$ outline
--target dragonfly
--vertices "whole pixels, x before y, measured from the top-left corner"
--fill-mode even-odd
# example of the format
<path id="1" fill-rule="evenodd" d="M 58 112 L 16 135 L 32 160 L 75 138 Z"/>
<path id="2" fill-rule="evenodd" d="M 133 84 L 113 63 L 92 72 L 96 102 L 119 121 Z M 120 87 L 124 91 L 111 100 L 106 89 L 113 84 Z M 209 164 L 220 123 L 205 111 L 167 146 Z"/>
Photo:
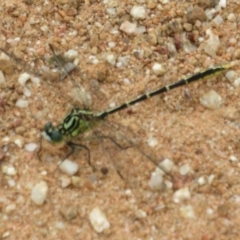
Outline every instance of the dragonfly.
<path id="1" fill-rule="evenodd" d="M 201 80 L 214 76 L 230 68 L 230 64 L 226 64 L 224 65 L 216 66 L 194 74 L 194 75 L 181 79 L 171 84 L 160 87 L 150 92 L 141 95 L 129 101 L 112 108 L 102 111 L 93 112 L 87 105 L 81 108 L 78 106 L 74 106 L 70 112 L 65 116 L 60 124 L 56 126 L 53 126 L 52 122 L 47 122 L 44 128 L 43 135 L 45 139 L 52 143 L 57 143 L 64 142 L 71 149 L 64 159 L 69 158 L 74 152 L 76 148 L 82 148 L 86 150 L 88 154 L 88 163 L 94 170 L 95 168 L 91 161 L 90 150 L 87 146 L 81 143 L 77 143 L 73 140 L 77 138 L 83 139 L 84 134 L 107 122 L 108 117 L 129 107 L 136 104 L 179 87 Z M 168 176 L 172 177 L 168 171 L 159 165 L 156 160 L 142 150 L 142 148 L 138 148 L 133 141 L 129 140 L 125 134 L 122 134 L 122 137 L 129 146 L 136 149 L 141 155 L 158 167 Z M 97 139 L 108 139 L 120 149 L 124 149 L 119 142 L 111 136 L 107 135 L 99 135 L 96 130 L 94 133 Z M 53 46 L 49 45 L 54 57 L 58 63 L 65 72 L 65 75 L 69 75 L 68 71 L 56 54 Z M 114 164 L 119 175 L 123 179 L 125 178 L 118 166 L 120 164 Z M 74 84 L 79 86 L 79 95 L 82 89 L 71 76 L 70 78 L 74 83 Z M 116 131 L 117 127 L 114 127 L 108 131 Z M 115 163 L 122 160 L 118 159 Z"/>

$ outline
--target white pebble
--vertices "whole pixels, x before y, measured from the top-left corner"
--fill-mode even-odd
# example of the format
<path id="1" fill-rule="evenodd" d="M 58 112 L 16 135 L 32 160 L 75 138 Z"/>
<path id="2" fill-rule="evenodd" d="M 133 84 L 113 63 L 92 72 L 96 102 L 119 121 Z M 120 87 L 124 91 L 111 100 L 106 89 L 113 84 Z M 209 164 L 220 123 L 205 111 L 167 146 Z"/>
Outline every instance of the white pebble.
<path id="1" fill-rule="evenodd" d="M 25 150 L 29 152 L 34 152 L 36 150 L 37 146 L 37 144 L 35 143 L 29 143 L 25 145 Z"/>
<path id="2" fill-rule="evenodd" d="M 162 191 L 165 187 L 163 180 L 163 179 L 162 175 L 158 174 L 157 175 L 154 171 L 151 175 L 151 179 L 149 180 L 148 184 L 151 189 L 155 191 Z"/>
<path id="3" fill-rule="evenodd" d="M 216 55 L 216 51 L 217 52 L 221 44 L 220 40 L 218 36 L 214 34 L 209 30 L 208 32 L 207 30 L 207 35 L 209 35 L 209 37 L 207 41 L 203 43 L 203 45 L 201 47 L 207 54 L 213 57 L 217 56 Z"/>
<path id="4" fill-rule="evenodd" d="M 32 190 L 31 195 L 31 200 L 37 205 L 43 205 L 43 204 L 45 201 L 47 197 L 48 190 L 48 186 L 46 182 L 45 181 L 41 181 L 41 182 L 35 185 Z"/>
<path id="5" fill-rule="evenodd" d="M 155 147 L 158 143 L 157 139 L 153 137 L 152 137 L 148 139 L 148 145 L 151 147 Z"/>
<path id="6" fill-rule="evenodd" d="M 239 87 L 240 85 L 240 78 L 236 78 L 238 79 L 235 79 L 233 83 L 235 87 Z"/>
<path id="7" fill-rule="evenodd" d="M 137 27 L 136 23 L 131 23 L 128 21 L 126 21 L 122 23 L 120 27 L 120 30 L 124 32 L 129 35 L 132 35 L 137 34 Z"/>
<path id="8" fill-rule="evenodd" d="M 114 42 L 108 42 L 108 47 L 110 48 L 114 48 L 116 45 L 116 43 Z"/>
<path id="9" fill-rule="evenodd" d="M 208 184 L 212 184 L 213 180 L 214 180 L 215 176 L 216 175 L 212 174 L 208 177 Z"/>
<path id="10" fill-rule="evenodd" d="M 105 214 L 97 207 L 90 212 L 89 217 L 90 222 L 95 231 L 99 233 L 103 232 L 105 229 L 109 229 L 110 228 L 110 224 L 107 219 Z"/>
<path id="11" fill-rule="evenodd" d="M 66 173 L 66 174 L 71 176 L 75 174 L 78 170 L 79 167 L 78 164 L 70 160 L 67 159 L 63 161 L 60 166 L 60 170 L 64 173 Z"/>
<path id="12" fill-rule="evenodd" d="M 143 210 L 142 209 L 138 209 L 135 213 L 136 216 L 139 220 L 139 218 L 143 218 L 147 217 L 147 213 Z"/>
<path id="13" fill-rule="evenodd" d="M 163 171 L 159 169 L 163 168 L 167 173 L 170 173 L 173 167 L 174 167 L 174 163 L 169 159 L 165 159 L 158 165 L 160 166 L 156 168 L 156 171 L 160 171 L 163 172 Z"/>
<path id="14" fill-rule="evenodd" d="M 7 206 L 6 205 L 5 212 L 8 213 L 9 213 L 15 210 L 16 208 L 16 204 L 11 204 Z"/>
<path id="15" fill-rule="evenodd" d="M 31 91 L 26 87 L 23 88 L 23 93 L 26 97 L 30 97 L 31 95 Z"/>
<path id="16" fill-rule="evenodd" d="M 26 82 L 31 79 L 31 75 L 25 72 L 26 73 L 22 73 L 19 77 L 18 80 L 19 84 L 22 84 L 20 85 L 25 86 Z"/>
<path id="17" fill-rule="evenodd" d="M 190 172 L 191 168 L 190 168 L 189 164 L 185 164 L 181 166 L 179 170 L 180 174 L 182 175 L 186 175 Z"/>
<path id="18" fill-rule="evenodd" d="M 229 160 L 233 162 L 237 162 L 238 160 L 238 158 L 236 156 L 232 155 L 231 155 L 229 159 Z"/>
<path id="19" fill-rule="evenodd" d="M 186 188 L 183 188 L 176 191 L 173 196 L 173 201 L 176 203 L 178 203 L 182 201 L 190 199 L 191 195 L 189 190 L 186 186 Z"/>
<path id="20" fill-rule="evenodd" d="M 24 143 L 23 139 L 21 138 L 16 138 L 14 141 L 15 145 L 16 145 L 20 148 L 22 148 Z"/>
<path id="21" fill-rule="evenodd" d="M 40 27 L 41 30 L 46 33 L 47 31 L 48 33 L 49 29 L 47 25 L 44 25 Z"/>
<path id="22" fill-rule="evenodd" d="M 156 63 L 155 62 L 152 68 L 152 69 L 154 73 L 154 74 L 159 75 L 163 75 L 166 71 L 164 67 L 163 68 L 162 64 Z"/>
<path id="23" fill-rule="evenodd" d="M 220 0 L 218 5 L 223 8 L 227 7 L 226 6 L 226 0 Z"/>
<path id="24" fill-rule="evenodd" d="M 0 70 L 0 85 L 4 85 L 6 82 L 3 72 Z"/>
<path id="25" fill-rule="evenodd" d="M 65 57 L 71 60 L 73 60 L 78 57 L 78 52 L 75 50 L 71 49 L 66 52 L 64 54 Z"/>
<path id="26" fill-rule="evenodd" d="M 203 176 L 202 176 L 198 178 L 198 183 L 201 187 L 202 186 L 206 184 L 206 178 Z"/>
<path id="27" fill-rule="evenodd" d="M 231 70 L 229 71 L 227 71 L 225 75 L 225 76 L 229 81 L 233 81 L 233 80 L 236 76 L 237 73 L 235 71 Z"/>
<path id="28" fill-rule="evenodd" d="M 142 6 L 133 6 L 130 12 L 130 14 L 135 20 L 144 19 L 146 18 L 146 9 Z"/>
<path id="29" fill-rule="evenodd" d="M 7 231 L 5 232 L 1 235 L 2 240 L 4 238 L 6 238 L 10 236 L 10 232 L 8 231 Z"/>
<path id="30" fill-rule="evenodd" d="M 3 165 L 2 168 L 3 173 L 9 176 L 13 176 L 17 174 L 17 172 L 15 168 L 16 167 Z"/>
<path id="31" fill-rule="evenodd" d="M 15 180 L 11 179 L 8 180 L 8 184 L 10 187 L 14 187 L 16 184 Z"/>
<path id="32" fill-rule="evenodd" d="M 40 86 L 40 83 L 41 79 L 39 77 L 31 76 L 31 79 L 32 83 L 37 84 L 35 85 Z"/>
<path id="33" fill-rule="evenodd" d="M 230 13 L 228 16 L 228 20 L 232 22 L 235 22 L 236 21 L 236 17 L 234 13 Z"/>
<path id="34" fill-rule="evenodd" d="M 217 15 L 213 20 L 214 23 L 219 26 L 220 25 L 223 23 L 223 18 L 219 15 Z"/>
<path id="35" fill-rule="evenodd" d="M 18 99 L 15 105 L 17 106 L 15 107 L 24 108 L 28 107 L 29 103 L 28 100 L 20 99 Z"/>
<path id="36" fill-rule="evenodd" d="M 116 56 L 114 54 L 110 53 L 111 54 L 107 54 L 106 58 L 107 62 L 114 66 L 116 62 Z"/>
<path id="37" fill-rule="evenodd" d="M 213 90 L 210 91 L 202 96 L 200 99 L 201 104 L 205 107 L 209 109 L 216 109 L 220 107 L 222 103 L 222 99 L 220 95 L 219 95 Z"/>
<path id="38" fill-rule="evenodd" d="M 180 207 L 179 212 L 180 210 L 180 215 L 185 218 L 190 219 L 194 219 L 195 217 L 195 213 L 193 207 L 191 205 L 188 205 Z"/>

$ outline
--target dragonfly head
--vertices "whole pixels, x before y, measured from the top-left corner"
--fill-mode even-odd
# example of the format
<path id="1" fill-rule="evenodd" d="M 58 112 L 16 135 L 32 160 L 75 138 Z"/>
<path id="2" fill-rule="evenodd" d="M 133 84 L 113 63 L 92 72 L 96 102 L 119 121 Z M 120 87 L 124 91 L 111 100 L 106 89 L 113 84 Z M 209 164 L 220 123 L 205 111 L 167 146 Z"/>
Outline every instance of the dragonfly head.
<path id="1" fill-rule="evenodd" d="M 44 135 L 43 133 L 44 139 L 45 137 L 48 141 L 57 143 L 62 141 L 63 139 L 63 137 L 59 130 L 53 126 L 51 122 L 49 122 L 45 124 L 44 131 Z"/>

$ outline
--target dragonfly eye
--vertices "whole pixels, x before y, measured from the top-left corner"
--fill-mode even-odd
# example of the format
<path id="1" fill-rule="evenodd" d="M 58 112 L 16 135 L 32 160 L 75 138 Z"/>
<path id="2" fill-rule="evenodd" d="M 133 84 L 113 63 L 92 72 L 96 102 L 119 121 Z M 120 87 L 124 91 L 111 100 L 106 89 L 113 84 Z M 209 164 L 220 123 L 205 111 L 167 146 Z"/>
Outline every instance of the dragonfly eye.
<path id="1" fill-rule="evenodd" d="M 44 128 L 44 131 L 46 135 L 47 135 L 50 141 L 55 142 L 61 142 L 63 138 L 62 134 L 60 133 L 58 129 L 54 129 L 54 127 L 53 127 L 51 122 L 47 122 Z"/>

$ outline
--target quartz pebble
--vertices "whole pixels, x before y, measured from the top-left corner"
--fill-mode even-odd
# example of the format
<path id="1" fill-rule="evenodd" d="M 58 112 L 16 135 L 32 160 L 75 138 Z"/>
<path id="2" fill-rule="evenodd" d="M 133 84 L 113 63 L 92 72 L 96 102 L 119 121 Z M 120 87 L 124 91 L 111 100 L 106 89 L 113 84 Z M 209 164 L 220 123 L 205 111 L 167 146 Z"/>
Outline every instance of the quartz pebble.
<path id="1" fill-rule="evenodd" d="M 209 109 L 216 109 L 220 107 L 222 103 L 222 99 L 220 95 L 218 94 L 213 90 L 210 91 L 202 96 L 200 99 L 201 104 L 205 107 Z"/>
<path id="2" fill-rule="evenodd" d="M 70 176 L 74 175 L 78 170 L 79 167 L 78 164 L 70 160 L 67 159 L 63 161 L 60 166 L 60 170 L 64 173 L 65 173 Z"/>
<path id="3" fill-rule="evenodd" d="M 43 205 L 43 204 L 45 201 L 47 197 L 48 190 L 48 186 L 46 182 L 45 181 L 41 181 L 41 182 L 35 185 L 32 189 L 31 196 L 31 200 L 37 205 Z"/>
<path id="4" fill-rule="evenodd" d="M 153 190 L 156 191 L 160 191 L 164 189 L 165 187 L 163 180 L 163 179 L 162 175 L 158 174 L 154 172 L 153 172 L 151 176 L 151 178 L 148 183 L 149 187 Z"/>
<path id="5" fill-rule="evenodd" d="M 2 168 L 3 173 L 9 176 L 13 176 L 17 174 L 17 172 L 15 168 L 16 167 L 3 165 Z"/>
<path id="6" fill-rule="evenodd" d="M 99 233 L 103 232 L 105 229 L 109 229 L 110 228 L 110 224 L 107 219 L 105 214 L 102 212 L 100 208 L 96 207 L 90 212 L 89 217 L 90 222 L 95 231 Z"/>
<path id="7" fill-rule="evenodd" d="M 136 23 L 132 23 L 128 21 L 126 21 L 122 23 L 120 27 L 120 30 L 124 32 L 129 35 L 132 35 L 137 34 L 137 27 Z"/>
<path id="8" fill-rule="evenodd" d="M 184 218 L 190 219 L 194 219 L 195 217 L 195 215 L 193 207 L 191 205 L 188 205 L 180 207 L 179 212 L 180 210 L 180 215 Z"/>
<path id="9" fill-rule="evenodd" d="M 190 199 L 191 195 L 189 190 L 186 186 L 186 188 L 183 188 L 176 191 L 173 196 L 173 201 L 176 203 L 178 203 L 182 201 Z"/>
<path id="10" fill-rule="evenodd" d="M 36 150 L 37 146 L 37 144 L 35 143 L 29 143 L 25 145 L 25 150 L 29 152 L 34 152 Z"/>
<path id="11" fill-rule="evenodd" d="M 153 71 L 155 75 L 163 75 L 166 71 L 164 67 L 163 68 L 162 64 L 156 63 L 155 62 L 152 68 Z"/>
<path id="12" fill-rule="evenodd" d="M 6 82 L 3 72 L 0 70 L 0 85 L 4 85 Z"/>
<path id="13" fill-rule="evenodd" d="M 145 19 L 146 15 L 146 11 L 144 7 L 142 6 L 133 6 L 130 12 L 130 14 L 135 20 L 144 19 Z"/>
<path id="14" fill-rule="evenodd" d="M 29 104 L 28 100 L 25 100 L 20 98 L 20 99 L 17 100 L 15 104 L 17 106 L 15 107 L 23 108 L 27 108 Z"/>

